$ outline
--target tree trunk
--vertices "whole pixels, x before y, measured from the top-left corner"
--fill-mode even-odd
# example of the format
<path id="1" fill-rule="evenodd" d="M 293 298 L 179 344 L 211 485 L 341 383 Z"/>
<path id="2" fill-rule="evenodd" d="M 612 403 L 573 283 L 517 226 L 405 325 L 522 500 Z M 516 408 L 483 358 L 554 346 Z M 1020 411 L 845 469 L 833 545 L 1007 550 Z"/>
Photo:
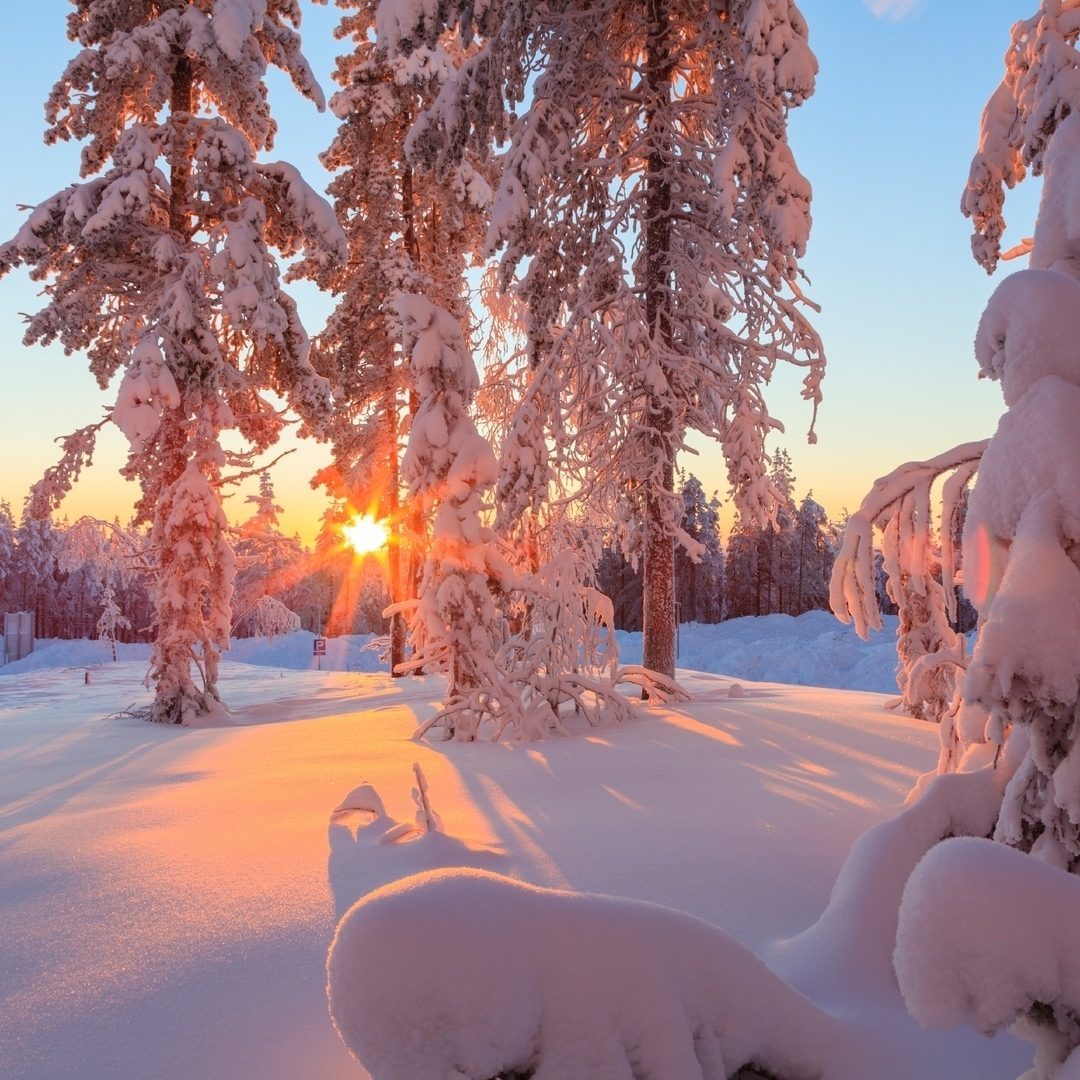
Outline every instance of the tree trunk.
<path id="1" fill-rule="evenodd" d="M 672 194 L 667 172 L 667 134 L 664 129 L 671 99 L 673 66 L 666 0 L 647 0 L 648 33 L 643 88 L 646 101 L 646 136 L 650 148 L 645 179 L 644 262 L 645 309 L 652 351 L 669 355 L 672 344 L 670 254 L 672 230 Z M 645 417 L 652 459 L 650 474 L 645 490 L 645 525 L 643 610 L 643 666 L 668 677 L 674 677 L 676 626 L 675 622 L 673 512 L 675 457 L 673 443 L 674 417 L 670 403 L 649 394 Z"/>
<path id="2" fill-rule="evenodd" d="M 169 225 L 171 230 L 187 235 L 191 226 L 188 208 L 192 156 L 188 141 L 185 115 L 191 114 L 193 101 L 193 73 L 190 61 L 186 55 L 179 55 L 173 73 L 170 100 L 170 117 L 173 121 L 174 142 L 169 154 L 170 174 Z"/>
<path id="3" fill-rule="evenodd" d="M 387 560 L 391 604 L 398 604 L 404 599 L 402 584 L 402 526 L 400 516 L 398 450 L 397 395 L 395 391 L 390 396 L 385 413 L 388 443 L 387 516 L 390 523 L 390 529 Z M 391 616 L 390 631 L 390 668 L 392 677 L 399 677 L 401 673 L 396 669 L 405 661 L 406 627 L 402 612 L 396 612 Z"/>

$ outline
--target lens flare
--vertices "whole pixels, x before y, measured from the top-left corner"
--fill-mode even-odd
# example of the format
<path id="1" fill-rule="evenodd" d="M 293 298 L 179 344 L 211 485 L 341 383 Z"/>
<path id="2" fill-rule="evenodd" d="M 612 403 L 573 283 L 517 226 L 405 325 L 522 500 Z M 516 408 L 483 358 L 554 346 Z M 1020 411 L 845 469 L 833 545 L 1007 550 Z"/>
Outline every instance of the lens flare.
<path id="1" fill-rule="evenodd" d="M 367 554 L 383 548 L 387 544 L 388 534 L 385 524 L 368 515 L 356 516 L 351 523 L 342 527 L 342 532 L 347 543 L 357 554 Z"/>

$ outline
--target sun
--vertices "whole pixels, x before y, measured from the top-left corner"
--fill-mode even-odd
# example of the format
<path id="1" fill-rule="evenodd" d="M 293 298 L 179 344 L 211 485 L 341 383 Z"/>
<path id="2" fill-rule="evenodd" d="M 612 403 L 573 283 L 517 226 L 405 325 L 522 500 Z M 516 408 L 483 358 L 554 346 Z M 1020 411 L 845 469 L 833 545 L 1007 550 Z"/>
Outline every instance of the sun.
<path id="1" fill-rule="evenodd" d="M 384 523 L 369 515 L 355 516 L 352 523 L 342 526 L 342 532 L 348 545 L 358 554 L 367 554 L 378 550 L 386 545 L 388 538 L 388 532 Z"/>

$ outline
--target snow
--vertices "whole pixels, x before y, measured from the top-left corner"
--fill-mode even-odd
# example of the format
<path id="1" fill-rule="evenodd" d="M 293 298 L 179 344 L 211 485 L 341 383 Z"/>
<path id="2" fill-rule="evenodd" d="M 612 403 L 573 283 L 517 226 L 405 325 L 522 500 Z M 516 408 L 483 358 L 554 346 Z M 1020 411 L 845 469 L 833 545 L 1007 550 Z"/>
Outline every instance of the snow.
<path id="1" fill-rule="evenodd" d="M 768 1000 L 786 1022 L 808 1017 L 804 1044 L 817 1052 L 813 1025 L 842 1026 L 848 1053 L 824 1075 L 835 1078 L 1012 1080 L 1030 1061 L 1030 1048 L 1004 1035 L 988 1041 L 970 1029 L 922 1033 L 908 1016 L 895 985 L 858 954 L 831 952 L 845 921 L 874 941 L 873 957 L 890 954 L 895 920 L 877 930 L 852 906 L 804 934 L 820 918 L 852 842 L 868 828 L 893 817 L 918 775 L 933 767 L 936 729 L 883 710 L 884 697 L 682 671 L 692 702 L 635 710 L 632 720 L 585 737 L 505 744 L 415 743 L 408 736 L 439 707 L 439 681 L 312 668 L 310 634 L 236 642 L 222 663 L 223 726 L 190 729 L 148 724 L 117 713 L 150 700 L 144 684 L 148 647 L 120 645 L 120 661 L 108 663 L 105 643 L 41 643 L 32 657 L 0 669 L 0 842 L 5 852 L 0 904 L 0 1055 L 8 1075 L 35 1080 L 151 1075 L 172 1078 L 364 1079 L 327 1017 L 324 964 L 337 921 L 361 896 L 410 876 L 456 866 L 490 871 L 536 887 L 626 898 L 602 901 L 529 893 L 528 927 L 507 940 L 520 954 L 553 937 L 545 921 L 548 904 L 567 904 L 574 935 L 591 934 L 592 919 L 615 920 L 596 948 L 607 964 L 630 964 L 616 931 L 642 917 L 635 901 L 663 905 L 655 929 L 634 935 L 638 957 L 672 978 L 638 1000 L 618 967 L 594 983 L 591 1010 L 622 1020 L 663 999 L 692 1025 L 705 1014 L 751 1017 L 717 1036 L 724 1055 L 765 1054 L 768 1014 L 754 1015 L 754 1004 Z M 371 658 L 355 639 L 329 639 L 325 667 Z M 416 825 L 416 762 L 443 832 Z M 650 950 L 649 938 L 701 956 L 685 965 Z M 814 1004 L 802 1004 L 735 942 L 741 942 Z M 893 826 L 918 859 L 917 826 Z M 698 994 L 706 957 L 725 965 Z M 415 993 L 438 981 L 433 966 L 416 972 Z M 588 989 L 564 986 L 567 1007 Z M 783 640 L 766 619 L 761 636 Z M 735 623 L 724 645 L 737 653 Z M 749 639 L 755 620 L 738 620 Z"/>
<path id="2" fill-rule="evenodd" d="M 1076 877 L 1002 845 L 987 840 L 964 838 L 943 842 L 925 856 L 908 882 L 901 909 L 895 962 L 899 983 L 911 1013 L 925 1026 L 942 1027 L 966 1023 L 990 1034 L 1024 1016 L 1036 1001 L 1052 1011 L 1063 1031 L 1070 1027 L 1074 1046 L 1077 1011 L 1080 1006 L 1080 935 L 1075 916 L 1080 899 L 1080 882 Z M 1052 1024 L 1027 1024 L 1020 1031 L 1039 1045 L 1038 1063 L 1048 1074 L 1065 1058 L 1069 1044 Z M 1016 926 L 1014 914 L 1024 912 L 1023 924 Z M 1073 1055 L 1072 1066 L 1080 1065 L 1080 1055 Z"/>
<path id="3" fill-rule="evenodd" d="M 831 614 L 823 611 L 812 611 L 796 617 L 783 614 L 741 618 L 710 625 L 693 624 L 680 626 L 677 666 L 700 671 L 726 674 L 736 678 L 896 694 L 896 616 L 884 616 L 882 629 L 870 632 L 863 642 L 852 627 L 839 624 Z M 641 654 L 641 634 L 619 631 L 617 636 L 622 663 L 639 663 Z"/>
<path id="4" fill-rule="evenodd" d="M 338 927 L 328 961 L 331 1014 L 345 1041 L 384 1080 L 445 1080 L 446 1076 L 491 1077 L 509 1068 L 541 1080 L 623 1080 L 635 1076 L 723 1080 L 750 1061 L 783 1075 L 808 1077 L 847 1050 L 840 1026 L 779 980 L 749 949 L 707 923 L 671 909 L 636 901 L 532 887 L 486 871 L 442 870 L 407 878 L 362 899 Z"/>
<path id="5" fill-rule="evenodd" d="M 717 624 L 685 624 L 680 627 L 679 667 L 702 672 L 730 675 L 734 678 L 896 694 L 896 617 L 885 615 L 883 629 L 871 632 L 865 641 L 826 612 L 814 611 L 795 617 L 780 614 L 736 619 Z M 312 645 L 315 635 L 308 630 L 275 637 L 233 639 L 227 658 L 247 664 L 292 670 L 316 668 Z M 46 667 L 94 666 L 109 658 L 105 643 L 78 641 L 37 641 L 34 653 L 15 665 L 0 668 L 0 676 Z M 380 658 L 376 635 L 347 635 L 327 639 L 327 653 L 320 662 L 323 670 L 375 673 L 387 670 Z M 640 663 L 641 632 L 616 631 L 621 663 Z M 149 656 L 149 646 L 118 644 L 120 658 L 134 660 Z"/>

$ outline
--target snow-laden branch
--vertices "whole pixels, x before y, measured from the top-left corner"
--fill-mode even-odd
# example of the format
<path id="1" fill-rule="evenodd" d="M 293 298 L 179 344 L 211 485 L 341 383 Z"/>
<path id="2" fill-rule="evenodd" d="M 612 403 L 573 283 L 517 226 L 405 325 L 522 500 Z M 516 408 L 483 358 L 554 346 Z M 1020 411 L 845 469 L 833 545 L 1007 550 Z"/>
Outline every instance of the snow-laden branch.
<path id="1" fill-rule="evenodd" d="M 830 588 L 830 606 L 837 618 L 846 623 L 854 621 L 856 632 L 865 639 L 869 631 L 882 628 L 881 615 L 876 596 L 873 561 L 873 528 L 882 527 L 903 508 L 912 511 L 905 514 L 898 540 L 905 548 L 903 562 L 905 566 L 919 565 L 918 573 L 925 573 L 925 547 L 929 542 L 931 523 L 928 516 L 930 488 L 945 473 L 954 473 L 943 494 L 942 535 L 951 533 L 959 494 L 976 470 L 990 440 L 980 440 L 959 445 L 928 460 L 907 462 L 876 481 L 858 509 L 848 520 L 841 549 L 835 561 Z M 953 579 L 955 554 L 951 540 L 942 544 L 943 575 L 950 583 Z M 916 516 L 916 505 L 922 513 Z"/>

